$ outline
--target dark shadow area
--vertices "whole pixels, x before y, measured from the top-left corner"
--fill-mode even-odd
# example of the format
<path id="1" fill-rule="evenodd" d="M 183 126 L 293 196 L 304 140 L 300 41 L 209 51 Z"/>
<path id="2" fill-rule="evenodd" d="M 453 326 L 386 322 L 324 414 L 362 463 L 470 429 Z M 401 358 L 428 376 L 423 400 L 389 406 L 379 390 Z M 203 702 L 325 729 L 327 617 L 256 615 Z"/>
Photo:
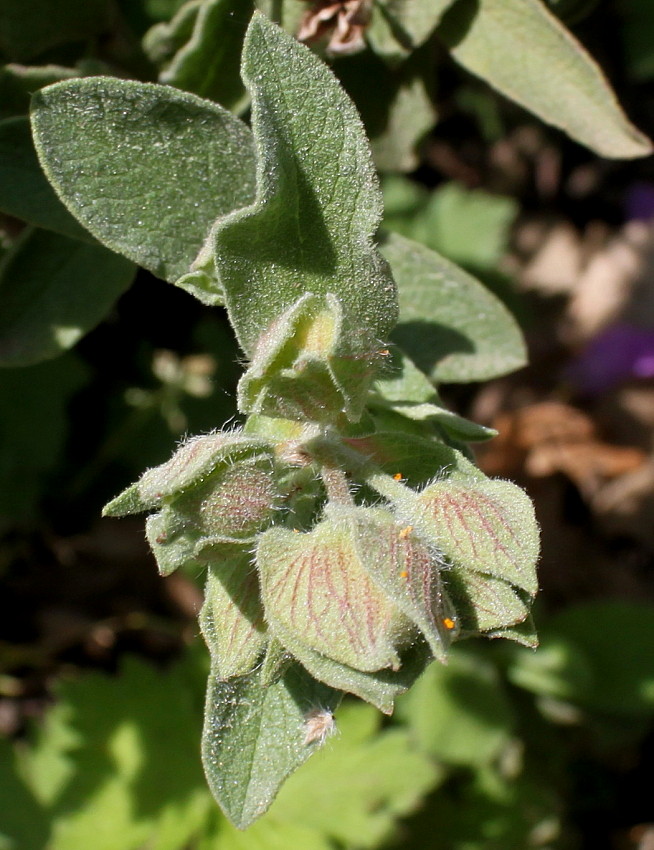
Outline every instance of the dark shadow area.
<path id="1" fill-rule="evenodd" d="M 439 35 L 445 42 L 449 48 L 455 48 L 465 37 L 479 11 L 480 0 L 458 0 L 454 8 L 445 13 L 441 21 L 439 28 Z"/>
<path id="2" fill-rule="evenodd" d="M 276 180 L 274 193 L 266 199 L 265 206 L 257 212 L 233 223 L 221 231 L 220 240 L 233 254 L 247 258 L 248 263 L 275 264 L 294 271 L 327 276 L 336 272 L 337 257 L 324 216 L 320 200 L 296 158 L 286 152 L 286 157 L 277 159 L 275 171 Z M 320 245 L 321 251 L 315 251 L 315 245 Z"/>

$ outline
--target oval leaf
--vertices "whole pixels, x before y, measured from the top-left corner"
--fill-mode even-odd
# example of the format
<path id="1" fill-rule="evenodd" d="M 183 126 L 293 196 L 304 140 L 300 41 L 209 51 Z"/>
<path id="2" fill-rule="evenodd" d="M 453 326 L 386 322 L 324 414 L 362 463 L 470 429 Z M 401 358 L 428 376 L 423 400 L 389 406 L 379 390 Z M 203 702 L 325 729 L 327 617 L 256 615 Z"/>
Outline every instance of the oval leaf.
<path id="1" fill-rule="evenodd" d="M 99 241 L 172 283 L 185 273 L 199 252 L 215 219 L 252 201 L 254 194 L 254 152 L 250 130 L 238 119 L 218 105 L 170 87 L 111 78 L 98 77 L 60 82 L 36 93 L 33 99 L 32 122 L 37 152 L 46 175 L 69 210 Z"/>
<path id="2" fill-rule="evenodd" d="M 228 818 L 239 828 L 244 829 L 269 807 L 284 779 L 307 759 L 319 746 L 318 742 L 307 742 L 307 722 L 316 709 L 333 713 L 341 697 L 339 692 L 315 681 L 299 665 L 293 665 L 279 681 L 267 687 L 261 685 L 260 672 L 223 682 L 212 672 L 208 685 L 202 746 L 203 762 L 209 787 Z"/>
<path id="3" fill-rule="evenodd" d="M 392 336 L 420 369 L 437 381 L 461 382 L 483 380 L 518 369 L 526 363 L 526 352 L 521 333 L 514 319 L 501 302 L 474 278 L 443 257 L 418 243 L 395 234 L 385 234 L 380 248 L 390 264 L 399 289 L 400 321 Z"/>
<path id="4" fill-rule="evenodd" d="M 34 148 L 29 121 L 25 116 L 3 120 L 0 124 L 0 210 L 34 225 L 95 244 L 96 240 L 89 234 L 69 212 L 57 196 L 46 178 L 40 165 Z"/>
<path id="5" fill-rule="evenodd" d="M 540 0 L 461 0 L 444 17 L 437 31 L 458 62 L 501 92 L 547 122 L 565 131 L 573 138 L 605 157 L 630 158 L 648 155 L 652 152 L 652 143 L 627 120 L 599 67 L 579 43 L 546 8 Z"/>

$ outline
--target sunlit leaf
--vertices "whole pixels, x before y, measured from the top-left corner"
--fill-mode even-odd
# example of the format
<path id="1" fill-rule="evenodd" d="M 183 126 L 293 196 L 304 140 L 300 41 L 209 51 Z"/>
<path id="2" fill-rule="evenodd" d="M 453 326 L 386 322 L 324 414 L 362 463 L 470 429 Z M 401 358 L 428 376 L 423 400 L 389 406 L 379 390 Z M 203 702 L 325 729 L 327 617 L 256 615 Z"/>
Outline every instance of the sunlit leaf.
<path id="1" fill-rule="evenodd" d="M 446 14 L 437 31 L 458 62 L 500 91 L 551 124 L 562 129 L 575 139 L 605 157 L 628 158 L 644 156 L 652 153 L 652 143 L 627 120 L 598 65 L 552 13 L 538 0 L 459 0 Z"/>
<path id="2" fill-rule="evenodd" d="M 251 202 L 254 191 L 254 158 L 250 130 L 238 119 L 218 105 L 173 88 L 113 78 L 96 77 L 62 82 L 35 93 L 32 109 L 32 123 L 38 155 L 46 175 L 69 210 L 102 243 L 172 283 L 188 271 L 216 218 Z M 213 301 L 220 301 L 220 291 L 215 291 Z"/>
<path id="3" fill-rule="evenodd" d="M 333 712 L 340 698 L 339 693 L 315 681 L 295 664 L 275 683 L 263 688 L 256 673 L 223 682 L 210 675 L 203 738 L 203 759 L 208 782 L 212 792 L 231 821 L 240 828 L 245 828 L 268 808 L 283 781 L 315 751 L 317 742 L 306 742 L 306 717 L 316 707 Z"/>
<path id="4" fill-rule="evenodd" d="M 417 243 L 395 234 L 389 234 L 383 238 L 382 251 L 390 263 L 398 286 L 400 305 L 400 321 L 392 336 L 408 354 L 415 364 L 436 381 L 464 382 L 485 379 L 512 371 L 525 364 L 526 351 L 520 331 L 514 319 L 500 301 L 471 276 L 440 255 Z"/>

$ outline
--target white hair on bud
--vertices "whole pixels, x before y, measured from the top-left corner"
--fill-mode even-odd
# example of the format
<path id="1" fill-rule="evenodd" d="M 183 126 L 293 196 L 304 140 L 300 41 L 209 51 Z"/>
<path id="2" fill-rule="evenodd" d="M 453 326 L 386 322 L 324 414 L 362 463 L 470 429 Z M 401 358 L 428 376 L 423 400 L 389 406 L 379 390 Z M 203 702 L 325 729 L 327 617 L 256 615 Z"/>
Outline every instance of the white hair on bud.
<path id="1" fill-rule="evenodd" d="M 449 480 L 450 477 L 453 470 L 453 465 L 446 465 L 439 470 L 428 480 L 419 487 L 418 492 L 423 492 L 433 485 L 439 483 Z"/>
<path id="2" fill-rule="evenodd" d="M 324 744 L 327 738 L 336 732 L 336 725 L 333 714 L 329 709 L 322 707 L 316 707 L 305 713 L 303 726 L 304 732 L 304 745 L 307 746 L 316 742 L 320 747 Z"/>

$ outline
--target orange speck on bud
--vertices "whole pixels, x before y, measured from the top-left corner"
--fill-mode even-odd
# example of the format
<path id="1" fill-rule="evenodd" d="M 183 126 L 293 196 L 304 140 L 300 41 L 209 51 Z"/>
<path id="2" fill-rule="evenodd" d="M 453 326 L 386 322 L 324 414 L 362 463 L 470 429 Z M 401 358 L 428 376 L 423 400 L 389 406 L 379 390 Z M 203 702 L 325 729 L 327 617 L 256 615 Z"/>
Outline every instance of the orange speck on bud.
<path id="1" fill-rule="evenodd" d="M 406 526 L 406 527 L 402 529 L 399 533 L 399 538 L 401 539 L 405 539 L 412 532 L 413 528 L 413 526 Z"/>
<path id="2" fill-rule="evenodd" d="M 298 534 L 300 533 L 299 530 L 300 529 L 294 528 L 292 529 L 293 533 Z"/>
<path id="3" fill-rule="evenodd" d="M 400 577 L 403 578 L 408 578 L 408 572 L 405 570 L 404 570 L 400 573 Z"/>
<path id="4" fill-rule="evenodd" d="M 452 630 L 455 628 L 456 624 L 455 620 L 449 617 L 445 617 L 444 619 L 443 617 L 442 623 L 447 630 Z"/>
<path id="5" fill-rule="evenodd" d="M 402 477 L 402 473 L 398 472 L 393 475 L 393 480 L 397 481 L 401 481 L 403 476 Z"/>
<path id="6" fill-rule="evenodd" d="M 383 349 L 378 352 L 378 353 L 380 356 L 384 356 L 385 357 L 390 356 L 390 350 L 388 349 Z"/>

